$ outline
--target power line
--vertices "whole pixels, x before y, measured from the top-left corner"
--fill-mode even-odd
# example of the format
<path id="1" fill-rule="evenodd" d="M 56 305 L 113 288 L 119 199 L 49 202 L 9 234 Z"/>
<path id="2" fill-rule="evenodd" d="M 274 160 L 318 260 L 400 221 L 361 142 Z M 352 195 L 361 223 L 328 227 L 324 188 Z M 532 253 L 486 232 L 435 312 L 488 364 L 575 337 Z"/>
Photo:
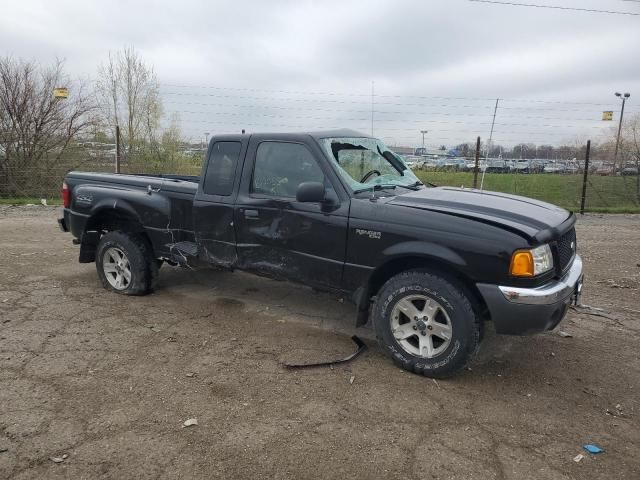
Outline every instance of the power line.
<path id="1" fill-rule="evenodd" d="M 555 5 L 545 5 L 526 3 L 512 2 L 493 0 L 468 0 L 469 2 L 513 6 L 541 8 L 585 12 L 592 13 L 615 14 L 619 15 L 640 16 L 640 13 L 636 12 L 606 10 L 592 9 L 576 7 L 567 7 Z"/>
<path id="2" fill-rule="evenodd" d="M 347 97 L 370 97 L 370 94 L 328 92 L 308 91 L 276 90 L 235 87 L 224 87 L 212 85 L 195 85 L 164 83 L 158 85 L 175 88 L 189 88 L 208 89 L 226 91 L 242 91 L 260 93 L 266 93 L 292 95 L 328 96 Z M 432 100 L 430 99 L 477 101 L 493 102 L 494 97 L 464 97 L 405 95 L 388 95 L 376 93 L 375 98 L 396 98 L 419 99 Z M 611 106 L 611 103 L 576 102 L 552 100 L 524 99 L 520 99 L 516 98 L 505 98 L 505 101 L 525 103 L 539 103 L 556 104 L 579 105 L 602 106 Z M 182 95 L 232 97 L 232 95 L 225 96 L 213 94 L 194 93 L 184 92 L 164 92 L 170 95 Z M 239 96 L 235 98 L 245 98 Z"/>

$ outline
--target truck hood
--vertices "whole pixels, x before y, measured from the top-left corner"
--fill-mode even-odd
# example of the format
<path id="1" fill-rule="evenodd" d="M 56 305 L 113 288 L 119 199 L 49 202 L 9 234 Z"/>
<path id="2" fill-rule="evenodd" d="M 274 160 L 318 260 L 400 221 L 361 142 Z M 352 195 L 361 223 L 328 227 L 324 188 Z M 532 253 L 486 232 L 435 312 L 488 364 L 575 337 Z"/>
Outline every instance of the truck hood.
<path id="1" fill-rule="evenodd" d="M 529 238 L 545 241 L 550 237 L 559 234 L 567 227 L 566 223 L 571 218 L 570 224 L 573 225 L 575 217 L 567 211 L 554 205 L 529 198 L 495 192 L 459 188 L 443 187 L 425 188 L 394 197 L 389 204 L 444 213 L 466 218 L 502 227 Z"/>

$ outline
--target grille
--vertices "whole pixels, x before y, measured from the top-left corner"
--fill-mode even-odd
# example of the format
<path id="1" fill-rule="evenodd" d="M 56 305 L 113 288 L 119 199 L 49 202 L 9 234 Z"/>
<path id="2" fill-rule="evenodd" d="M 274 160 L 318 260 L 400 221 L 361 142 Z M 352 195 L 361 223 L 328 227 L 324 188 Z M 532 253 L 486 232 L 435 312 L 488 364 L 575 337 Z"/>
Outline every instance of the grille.
<path id="1" fill-rule="evenodd" d="M 571 229 L 571 230 L 562 235 L 557 242 L 558 258 L 561 271 L 564 272 L 570 265 L 575 255 L 577 246 L 575 229 Z"/>

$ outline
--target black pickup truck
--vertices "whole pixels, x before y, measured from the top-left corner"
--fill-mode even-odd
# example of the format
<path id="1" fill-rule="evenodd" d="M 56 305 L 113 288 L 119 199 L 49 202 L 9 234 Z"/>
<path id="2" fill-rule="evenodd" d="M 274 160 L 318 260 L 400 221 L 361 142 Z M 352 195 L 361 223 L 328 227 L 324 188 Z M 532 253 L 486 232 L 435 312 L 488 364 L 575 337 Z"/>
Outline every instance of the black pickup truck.
<path id="1" fill-rule="evenodd" d="M 560 207 L 534 200 L 495 192 L 423 185 L 403 161 L 380 141 L 352 130 L 330 132 L 220 135 L 211 139 L 200 177 L 139 175 L 69 172 L 63 184 L 64 217 L 59 220 L 62 230 L 71 232 L 80 246 L 79 262 L 96 262 L 98 276 L 106 288 L 120 294 L 141 295 L 152 292 L 162 263 L 193 267 L 210 264 L 232 270 L 239 269 L 349 294 L 356 305 L 356 326 L 371 320 L 381 346 L 400 367 L 432 377 L 444 377 L 463 367 L 480 345 L 485 321 L 492 321 L 498 334 L 527 334 L 552 329 L 563 319 L 572 300 L 576 302 L 582 286 L 582 260 L 576 253 L 575 216 Z"/>

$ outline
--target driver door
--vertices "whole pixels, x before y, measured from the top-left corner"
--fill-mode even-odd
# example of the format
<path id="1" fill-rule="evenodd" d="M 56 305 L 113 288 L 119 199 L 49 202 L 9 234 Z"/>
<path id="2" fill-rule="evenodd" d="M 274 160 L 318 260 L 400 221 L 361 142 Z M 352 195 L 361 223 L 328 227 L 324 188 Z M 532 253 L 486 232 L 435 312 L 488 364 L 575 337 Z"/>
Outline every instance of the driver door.
<path id="1" fill-rule="evenodd" d="M 239 261 L 242 268 L 274 277 L 298 281 L 306 284 L 337 288 L 341 285 L 345 255 L 348 221 L 348 203 L 339 201 L 330 176 L 309 146 L 301 142 L 271 140 L 264 136 L 253 135 L 251 139 L 247 159 L 253 160 L 245 163 L 245 169 L 251 170 L 244 173 L 235 215 Z M 296 201 L 296 191 L 301 182 L 321 182 L 325 185 L 326 195 L 336 199 L 331 207 L 320 203 L 305 203 Z"/>

